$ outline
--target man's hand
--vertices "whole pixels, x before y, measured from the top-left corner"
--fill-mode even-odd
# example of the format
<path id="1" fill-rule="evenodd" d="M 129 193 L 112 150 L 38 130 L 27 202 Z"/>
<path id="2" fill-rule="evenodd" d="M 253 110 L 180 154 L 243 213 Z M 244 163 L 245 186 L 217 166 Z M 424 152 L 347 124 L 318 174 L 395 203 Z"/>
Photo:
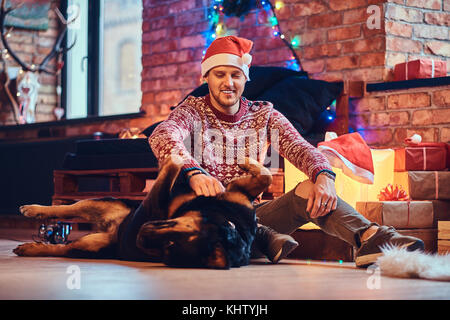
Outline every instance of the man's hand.
<path id="1" fill-rule="evenodd" d="M 307 212 L 309 212 L 311 218 L 316 218 L 327 215 L 331 210 L 335 210 L 337 206 L 337 197 L 334 182 L 334 180 L 328 177 L 324 174 L 319 174 L 313 188 L 310 193 L 308 199 L 307 208 Z"/>
<path id="2" fill-rule="evenodd" d="M 221 182 L 214 177 L 203 174 L 194 174 L 189 180 L 189 184 L 191 188 L 196 194 L 198 196 L 202 195 L 205 196 L 214 196 L 225 191 L 225 189 Z"/>

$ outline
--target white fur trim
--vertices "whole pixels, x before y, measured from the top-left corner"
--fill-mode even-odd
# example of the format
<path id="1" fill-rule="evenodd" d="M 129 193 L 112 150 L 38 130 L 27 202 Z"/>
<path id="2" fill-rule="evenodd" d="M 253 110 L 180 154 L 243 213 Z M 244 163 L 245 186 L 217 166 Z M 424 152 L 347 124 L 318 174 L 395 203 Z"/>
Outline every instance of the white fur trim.
<path id="1" fill-rule="evenodd" d="M 222 53 L 220 54 L 216 54 L 206 59 L 201 65 L 201 72 L 203 77 L 210 70 L 215 67 L 224 65 L 225 66 L 234 66 L 242 70 L 248 81 L 250 80 L 249 75 L 249 69 L 248 65 L 244 64 L 242 58 L 236 55 L 227 53 Z"/>
<path id="2" fill-rule="evenodd" d="M 325 136 L 325 140 L 323 141 L 329 141 L 337 138 L 338 137 L 336 133 L 334 132 L 326 132 Z"/>
<path id="3" fill-rule="evenodd" d="M 409 251 L 405 248 L 400 248 L 392 246 L 381 247 L 383 255 L 376 260 L 381 270 L 382 275 L 394 277 L 411 278 L 418 278 L 434 280 L 450 281 L 450 254 L 444 254 L 440 255 L 436 254 L 429 254 L 418 251 Z"/>
<path id="4" fill-rule="evenodd" d="M 348 160 L 333 149 L 327 146 L 321 145 L 317 147 L 326 157 L 329 161 L 332 166 L 342 169 L 343 173 L 355 180 L 362 183 L 369 184 L 374 184 L 374 174 L 368 170 L 357 166 Z"/>
<path id="5" fill-rule="evenodd" d="M 245 53 L 244 55 L 243 53 L 242 59 L 244 64 L 248 66 L 249 65 L 250 65 L 252 61 L 252 57 L 249 53 Z"/>

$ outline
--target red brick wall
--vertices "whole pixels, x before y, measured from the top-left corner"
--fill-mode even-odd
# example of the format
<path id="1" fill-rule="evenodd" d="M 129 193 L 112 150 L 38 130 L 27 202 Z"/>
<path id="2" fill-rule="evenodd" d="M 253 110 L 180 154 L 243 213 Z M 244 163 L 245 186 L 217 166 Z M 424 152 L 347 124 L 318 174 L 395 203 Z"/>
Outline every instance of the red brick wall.
<path id="1" fill-rule="evenodd" d="M 277 11 L 278 20 L 287 40 L 295 36 L 300 36 L 300 46 L 296 51 L 300 58 L 304 68 L 313 78 L 331 81 L 344 80 L 363 80 L 369 82 L 379 82 L 393 80 L 392 67 L 397 63 L 424 57 L 447 60 L 450 69 L 450 41 L 448 28 L 450 21 L 450 1 L 432 0 L 311 0 L 283 0 L 284 6 Z M 188 0 L 148 0 L 143 2 L 145 15 L 143 49 L 143 109 L 154 118 L 166 118 L 170 108 L 200 83 L 200 62 L 206 41 L 200 33 L 208 30 L 204 7 L 210 1 Z M 352 127 L 360 130 L 365 129 L 364 135 L 372 146 L 400 145 L 404 137 L 413 131 L 421 131 L 425 141 L 448 141 L 450 126 L 449 117 L 440 118 L 435 115 L 449 110 L 449 90 L 426 88 L 399 92 L 370 94 L 364 98 L 353 101 L 350 115 Z M 228 17 L 224 21 L 229 33 L 254 40 L 253 65 L 271 65 L 284 66 L 286 61 L 291 58 L 291 53 L 278 38 L 274 38 L 265 10 L 254 10 L 243 20 Z M 366 12 L 370 5 L 378 6 L 380 13 L 380 28 L 370 29 L 366 21 L 373 12 Z"/>
<path id="2" fill-rule="evenodd" d="M 423 57 L 447 60 L 450 69 L 450 45 L 448 28 L 450 19 L 450 0 L 283 0 L 284 7 L 277 11 L 278 20 L 287 39 L 296 36 L 300 36 L 300 46 L 296 51 L 302 62 L 304 69 L 309 72 L 312 78 L 331 81 L 340 80 L 363 80 L 372 82 L 392 80 L 392 68 L 396 63 Z M 211 0 L 143 0 L 144 6 L 143 41 L 142 108 L 146 113 L 144 118 L 73 126 L 65 129 L 66 135 L 87 134 L 98 130 L 113 133 L 123 127 L 137 127 L 144 128 L 154 122 L 166 118 L 170 111 L 170 106 L 177 104 L 185 95 L 200 84 L 200 63 L 206 42 L 202 33 L 209 30 L 205 8 L 210 6 Z M 425 139 L 449 141 L 450 122 L 434 117 L 439 112 L 448 112 L 449 104 L 448 92 L 443 88 L 427 88 L 390 93 L 373 93 L 364 98 L 353 102 L 350 114 L 353 128 L 366 128 L 366 137 L 373 146 L 401 144 L 401 138 L 417 127 L 426 130 Z M 286 62 L 292 55 L 279 38 L 274 38 L 264 10 L 254 10 L 242 20 L 238 18 L 225 18 L 225 24 L 229 33 L 249 38 L 254 41 L 253 64 L 284 66 Z M 55 103 L 54 78 L 44 79 L 48 84 L 40 96 L 42 108 L 38 106 L 39 117 L 52 118 L 51 110 Z M 368 5 L 376 5 L 380 9 L 381 27 L 372 30 L 367 27 L 367 20 L 371 14 L 367 12 Z M 43 39 L 50 40 L 55 32 L 53 28 L 46 33 L 25 32 L 25 42 L 38 43 Z M 412 102 L 394 107 L 388 103 L 388 95 L 402 95 L 410 92 L 411 96 L 406 100 Z M 418 104 L 417 93 L 422 93 L 429 96 L 429 104 Z M 441 92 L 442 98 L 434 98 L 434 91 Z M 40 52 L 48 41 L 42 41 Z M 388 129 L 386 121 L 394 121 Z M 51 25 L 57 22 L 52 14 Z"/>
<path id="3" fill-rule="evenodd" d="M 450 1 L 446 0 L 396 0 L 387 4 L 386 15 L 386 66 L 392 68 L 395 64 L 421 58 L 433 58 L 448 61 L 447 66 L 450 72 L 450 35 L 449 31 L 450 23 Z"/>
<path id="4" fill-rule="evenodd" d="M 403 145 L 404 139 L 415 133 L 421 134 L 423 141 L 430 142 L 437 141 L 450 142 L 450 87 L 427 87 L 403 90 L 371 92 L 361 99 L 350 99 L 350 127 L 362 134 L 368 144 L 374 147 L 390 147 Z"/>
<path id="5" fill-rule="evenodd" d="M 279 23 L 287 40 L 299 35 L 301 44 L 297 51 L 305 70 L 309 72 L 313 78 L 332 81 L 345 79 L 376 81 L 382 81 L 385 74 L 385 38 L 382 24 L 380 29 L 369 30 L 366 25 L 368 5 L 384 1 L 376 0 L 352 0 L 344 1 L 338 0 L 320 1 L 285 0 L 282 8 L 276 11 Z M 205 39 L 200 33 L 208 30 L 208 22 L 205 16 L 205 3 L 209 5 L 209 1 L 181 0 L 167 0 L 163 1 L 147 0 L 144 4 L 144 17 L 143 60 L 144 70 L 142 76 L 143 103 L 142 108 L 150 114 L 165 117 L 169 111 L 168 107 L 176 103 L 200 83 L 200 63 L 205 45 Z M 229 34 L 234 34 L 254 40 L 253 65 L 283 66 L 292 57 L 291 53 L 279 38 L 273 37 L 271 27 L 264 10 L 254 10 L 243 19 L 226 17 L 224 21 Z M 381 15 L 383 15 L 383 5 L 379 4 Z"/>

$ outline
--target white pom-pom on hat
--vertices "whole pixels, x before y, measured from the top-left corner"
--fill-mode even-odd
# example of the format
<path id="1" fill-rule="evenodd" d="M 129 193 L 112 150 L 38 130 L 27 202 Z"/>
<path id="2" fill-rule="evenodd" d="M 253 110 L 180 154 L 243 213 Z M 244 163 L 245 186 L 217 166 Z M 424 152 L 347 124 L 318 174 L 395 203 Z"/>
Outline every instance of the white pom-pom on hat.
<path id="1" fill-rule="evenodd" d="M 242 55 L 242 60 L 244 64 L 248 66 L 249 65 L 250 65 L 252 61 L 252 56 L 248 53 L 246 53 Z"/>
<path id="2" fill-rule="evenodd" d="M 410 138 L 406 138 L 405 141 L 407 143 L 417 144 L 421 143 L 422 139 L 422 137 L 418 134 L 413 134 Z"/>

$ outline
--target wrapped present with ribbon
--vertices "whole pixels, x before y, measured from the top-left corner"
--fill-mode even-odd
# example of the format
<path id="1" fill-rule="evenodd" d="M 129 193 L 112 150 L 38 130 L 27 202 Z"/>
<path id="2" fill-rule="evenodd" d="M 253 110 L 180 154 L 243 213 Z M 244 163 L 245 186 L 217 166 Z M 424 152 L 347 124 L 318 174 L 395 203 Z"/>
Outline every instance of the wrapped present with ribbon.
<path id="1" fill-rule="evenodd" d="M 369 202 L 356 202 L 356 210 L 370 221 L 377 223 L 380 225 L 385 225 L 400 229 L 425 228 L 432 228 L 434 223 L 433 212 L 433 206 L 431 201 L 373 201 Z"/>
<path id="2" fill-rule="evenodd" d="M 388 184 L 388 186 L 381 190 L 378 196 L 380 202 L 356 202 L 356 210 L 368 219 L 381 225 L 386 225 L 404 229 L 413 228 L 432 228 L 434 223 L 433 206 L 431 201 L 409 201 L 409 198 L 406 192 L 399 186 Z"/>
<path id="3" fill-rule="evenodd" d="M 419 135 L 415 134 L 411 137 L 404 140 L 407 147 L 395 149 L 395 157 L 394 170 L 398 172 L 401 171 L 438 171 L 445 170 L 450 167 L 450 155 L 448 154 L 450 149 L 450 144 L 441 142 L 442 143 L 422 143 Z"/>
<path id="4" fill-rule="evenodd" d="M 446 61 L 442 61 L 430 59 L 417 59 L 419 60 L 410 61 L 402 63 L 395 65 L 394 70 L 394 80 L 397 81 L 411 80 L 416 79 L 445 77 L 447 74 L 447 68 Z"/>
<path id="5" fill-rule="evenodd" d="M 407 171 L 408 181 L 408 185 L 409 195 L 412 200 L 450 200 L 450 171 Z"/>

